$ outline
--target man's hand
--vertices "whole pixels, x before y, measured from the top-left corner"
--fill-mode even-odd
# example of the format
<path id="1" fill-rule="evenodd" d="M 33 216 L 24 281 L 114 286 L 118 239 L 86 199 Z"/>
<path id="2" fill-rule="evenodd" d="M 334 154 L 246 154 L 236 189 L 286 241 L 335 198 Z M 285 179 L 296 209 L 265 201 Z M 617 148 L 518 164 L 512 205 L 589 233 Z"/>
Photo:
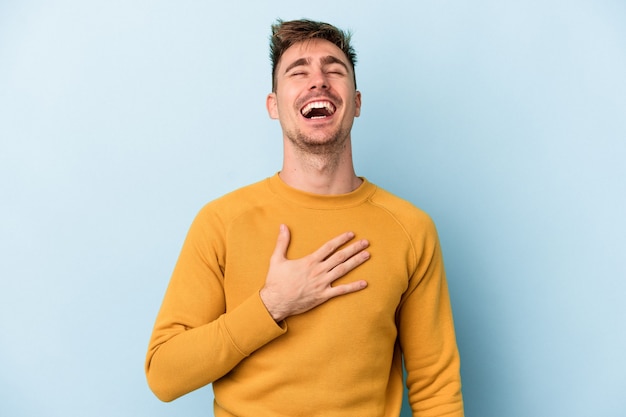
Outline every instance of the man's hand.
<path id="1" fill-rule="evenodd" d="M 334 281 L 343 276 L 369 259 L 370 255 L 365 249 L 369 246 L 369 241 L 361 240 L 339 249 L 345 244 L 354 238 L 354 233 L 347 232 L 330 240 L 312 254 L 296 260 L 287 260 L 286 255 L 290 240 L 290 232 L 286 225 L 281 225 L 275 249 L 270 260 L 270 265 L 265 284 L 260 293 L 261 298 L 272 317 L 277 321 L 282 321 L 286 317 L 306 312 L 334 297 L 362 290 L 367 286 L 367 282 L 363 280 L 336 286 L 330 286 Z"/>

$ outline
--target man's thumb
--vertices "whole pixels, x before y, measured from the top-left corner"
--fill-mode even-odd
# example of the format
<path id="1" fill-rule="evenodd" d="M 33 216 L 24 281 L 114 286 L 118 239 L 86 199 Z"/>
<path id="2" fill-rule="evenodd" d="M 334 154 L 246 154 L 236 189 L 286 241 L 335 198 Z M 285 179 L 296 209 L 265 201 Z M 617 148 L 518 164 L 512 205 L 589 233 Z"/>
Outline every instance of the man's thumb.
<path id="1" fill-rule="evenodd" d="M 272 256 L 279 259 L 286 259 L 286 255 L 287 251 L 290 241 L 290 233 L 289 228 L 284 224 L 280 224 L 279 232 L 274 252 Z"/>

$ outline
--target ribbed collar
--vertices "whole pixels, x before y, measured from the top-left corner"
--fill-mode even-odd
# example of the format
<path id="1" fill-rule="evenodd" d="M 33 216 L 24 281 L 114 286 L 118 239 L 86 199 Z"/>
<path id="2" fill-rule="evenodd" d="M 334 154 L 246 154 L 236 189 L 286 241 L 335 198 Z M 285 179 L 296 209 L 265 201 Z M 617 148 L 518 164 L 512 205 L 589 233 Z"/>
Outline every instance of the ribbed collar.
<path id="1" fill-rule="evenodd" d="M 294 188 L 288 185 L 277 174 L 267 179 L 268 186 L 272 192 L 282 198 L 300 206 L 313 209 L 337 209 L 353 207 L 364 203 L 375 192 L 377 187 L 373 184 L 367 181 L 364 177 L 360 177 L 363 182 L 359 187 L 350 193 L 333 195 L 322 195 L 305 192 Z"/>

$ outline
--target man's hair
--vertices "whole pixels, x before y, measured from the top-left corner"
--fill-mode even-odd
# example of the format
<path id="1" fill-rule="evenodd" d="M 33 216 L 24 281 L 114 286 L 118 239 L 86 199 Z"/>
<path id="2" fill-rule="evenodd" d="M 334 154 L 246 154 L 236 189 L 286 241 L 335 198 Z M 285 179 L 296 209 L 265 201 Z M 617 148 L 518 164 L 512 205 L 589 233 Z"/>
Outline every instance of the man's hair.
<path id="1" fill-rule="evenodd" d="M 329 41 L 342 50 L 352 66 L 353 74 L 355 66 L 357 60 L 355 50 L 350 44 L 351 34 L 349 31 L 344 31 L 328 23 L 314 21 L 306 19 L 287 21 L 279 19 L 272 26 L 272 33 L 270 41 L 270 57 L 272 64 L 272 91 L 276 92 L 276 71 L 278 63 L 284 52 L 291 46 L 299 42 L 315 39 L 321 39 Z M 354 82 L 356 87 L 356 77 L 354 74 Z"/>

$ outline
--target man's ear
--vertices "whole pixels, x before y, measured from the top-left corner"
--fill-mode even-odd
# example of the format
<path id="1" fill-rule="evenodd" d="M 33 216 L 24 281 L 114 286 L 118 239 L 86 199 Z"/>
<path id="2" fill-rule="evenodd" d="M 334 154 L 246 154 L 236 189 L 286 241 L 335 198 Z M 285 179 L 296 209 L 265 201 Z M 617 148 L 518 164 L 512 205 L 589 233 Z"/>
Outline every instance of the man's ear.
<path id="1" fill-rule="evenodd" d="M 361 95 L 360 91 L 357 90 L 355 96 L 355 117 L 359 117 L 360 116 L 361 102 Z"/>
<path id="2" fill-rule="evenodd" d="M 266 107 L 270 118 L 275 120 L 279 118 L 279 116 L 277 106 L 277 101 L 276 94 L 277 93 L 273 92 L 269 94 L 268 95 L 266 99 Z"/>

